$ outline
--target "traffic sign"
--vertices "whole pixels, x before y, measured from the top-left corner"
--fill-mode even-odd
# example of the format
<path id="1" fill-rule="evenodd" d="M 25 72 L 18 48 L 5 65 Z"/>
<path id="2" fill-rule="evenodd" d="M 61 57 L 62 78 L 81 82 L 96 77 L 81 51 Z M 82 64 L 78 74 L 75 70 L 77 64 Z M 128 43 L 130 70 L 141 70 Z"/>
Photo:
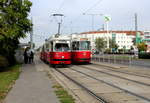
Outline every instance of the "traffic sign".
<path id="1" fill-rule="evenodd" d="M 111 21 L 111 16 L 109 15 L 105 15 L 104 18 L 105 22 L 107 22 Z"/>

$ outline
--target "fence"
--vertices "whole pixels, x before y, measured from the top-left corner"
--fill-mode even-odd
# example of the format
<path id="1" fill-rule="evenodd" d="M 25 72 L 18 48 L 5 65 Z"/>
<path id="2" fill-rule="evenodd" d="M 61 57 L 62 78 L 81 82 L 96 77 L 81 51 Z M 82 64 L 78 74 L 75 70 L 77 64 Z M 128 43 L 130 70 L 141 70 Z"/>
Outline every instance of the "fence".
<path id="1" fill-rule="evenodd" d="M 112 55 L 104 54 L 102 55 L 92 55 L 92 61 L 101 62 L 105 62 L 109 63 L 120 64 L 131 65 L 132 61 L 134 56 L 132 55 L 114 55 L 110 54 Z"/>

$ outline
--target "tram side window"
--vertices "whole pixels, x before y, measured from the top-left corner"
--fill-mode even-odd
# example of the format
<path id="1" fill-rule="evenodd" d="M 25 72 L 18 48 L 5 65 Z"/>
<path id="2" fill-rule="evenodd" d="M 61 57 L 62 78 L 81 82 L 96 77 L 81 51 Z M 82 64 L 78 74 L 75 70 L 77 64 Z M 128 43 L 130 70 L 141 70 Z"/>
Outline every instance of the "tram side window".
<path id="1" fill-rule="evenodd" d="M 90 42 L 88 41 L 81 41 L 80 44 L 80 50 L 90 50 Z"/>
<path id="2" fill-rule="evenodd" d="M 47 42 L 46 46 L 46 50 L 48 53 L 49 49 L 49 44 Z"/>
<path id="3" fill-rule="evenodd" d="M 53 42 L 50 42 L 50 51 L 53 51 Z"/>
<path id="4" fill-rule="evenodd" d="M 76 50 L 76 43 L 74 41 L 72 44 L 72 49 L 75 50 Z"/>
<path id="5" fill-rule="evenodd" d="M 42 46 L 42 52 L 44 52 L 44 46 Z"/>
<path id="6" fill-rule="evenodd" d="M 73 42 L 72 45 L 73 50 L 79 50 L 79 42 Z"/>

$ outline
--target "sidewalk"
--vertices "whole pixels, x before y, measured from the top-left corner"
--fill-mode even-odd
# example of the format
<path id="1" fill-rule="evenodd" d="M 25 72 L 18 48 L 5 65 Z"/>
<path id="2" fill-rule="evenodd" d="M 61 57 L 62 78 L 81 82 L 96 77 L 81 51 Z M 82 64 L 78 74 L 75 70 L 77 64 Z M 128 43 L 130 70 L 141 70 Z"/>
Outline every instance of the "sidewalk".
<path id="1" fill-rule="evenodd" d="M 50 79 L 46 76 L 46 73 L 39 71 L 42 67 L 43 63 L 38 59 L 37 60 L 36 58 L 35 63 L 31 64 L 23 64 L 22 68 L 22 72 L 19 78 L 16 82 L 12 89 L 7 96 L 4 102 L 5 103 L 60 103 L 53 91 L 52 86 Z"/>

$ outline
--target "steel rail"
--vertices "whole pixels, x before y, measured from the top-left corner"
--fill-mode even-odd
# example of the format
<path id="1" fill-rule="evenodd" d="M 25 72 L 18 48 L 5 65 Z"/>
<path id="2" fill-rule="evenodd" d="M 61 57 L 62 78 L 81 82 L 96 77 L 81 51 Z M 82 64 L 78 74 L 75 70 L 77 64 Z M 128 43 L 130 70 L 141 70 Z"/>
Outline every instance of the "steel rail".
<path id="1" fill-rule="evenodd" d="M 102 80 L 96 78 L 92 76 L 77 70 L 70 68 L 72 70 L 87 76 L 88 77 L 89 77 L 93 79 L 106 84 L 113 87 L 123 91 L 137 97 L 149 102 L 150 102 L 150 98 L 146 98 L 146 97 L 139 95 L 133 92 L 127 90 L 119 87 L 115 85 Z"/>
<path id="2" fill-rule="evenodd" d="M 94 65 L 106 67 L 105 69 L 112 71 L 122 73 L 126 74 L 131 75 L 142 77 L 150 79 L 150 76 L 146 76 L 137 74 L 125 72 L 124 71 L 120 71 L 112 69 L 110 68 L 114 68 L 112 67 L 107 66 L 96 64 L 94 64 Z M 109 68 L 109 69 L 108 69 L 108 68 Z"/>
<path id="3" fill-rule="evenodd" d="M 122 79 L 130 81 L 136 83 L 146 86 L 150 86 L 150 84 L 144 83 L 139 81 L 133 80 L 123 77 L 109 73 L 99 70 L 94 69 L 89 67 L 79 66 L 85 69 L 91 70 L 92 72 L 92 70 L 96 71 L 100 73 L 104 73 L 104 74 L 108 75 Z"/>
<path id="4" fill-rule="evenodd" d="M 81 84 L 70 77 L 61 71 L 59 69 L 55 68 L 56 71 L 60 73 L 68 79 L 72 81 L 72 82 L 81 87 L 85 90 L 92 96 L 102 103 L 108 103 L 108 102 L 99 96 L 97 95 L 93 92 Z"/>

